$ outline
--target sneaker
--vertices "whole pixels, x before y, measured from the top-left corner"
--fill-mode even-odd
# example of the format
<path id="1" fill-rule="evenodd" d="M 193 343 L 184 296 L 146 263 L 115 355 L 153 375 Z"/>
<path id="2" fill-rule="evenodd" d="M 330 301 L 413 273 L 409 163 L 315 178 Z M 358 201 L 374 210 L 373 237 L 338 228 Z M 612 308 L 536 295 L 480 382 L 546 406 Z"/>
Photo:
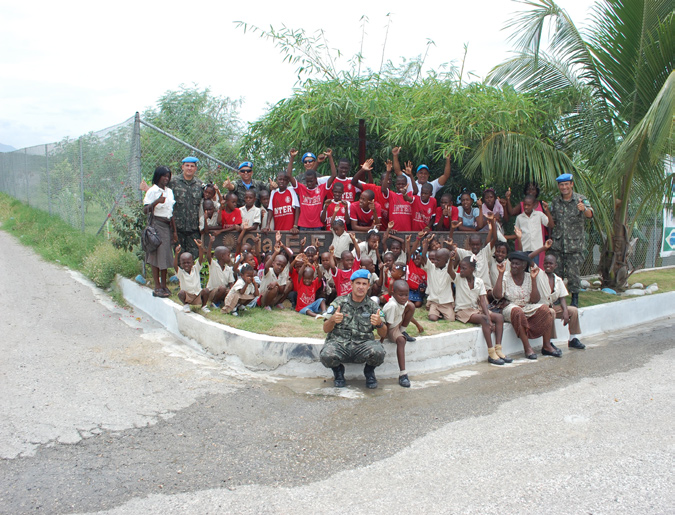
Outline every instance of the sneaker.
<path id="1" fill-rule="evenodd" d="M 416 339 L 410 336 L 406 331 L 402 331 L 402 335 L 406 338 L 406 342 L 412 342 L 416 341 Z"/>
<path id="2" fill-rule="evenodd" d="M 284 310 L 285 308 L 285 307 L 282 303 L 276 305 L 276 308 L 280 310 Z"/>
<path id="3" fill-rule="evenodd" d="M 578 338 L 575 337 L 567 343 L 569 348 L 579 349 L 581 350 L 587 348 L 584 344 L 580 342 Z"/>
<path id="4" fill-rule="evenodd" d="M 212 307 L 214 307 L 220 309 L 222 305 L 222 303 L 214 302 L 212 302 Z"/>
<path id="5" fill-rule="evenodd" d="M 233 316 L 239 316 L 239 315 L 238 311 L 234 310 L 236 311 L 232 311 L 231 314 Z"/>
<path id="6" fill-rule="evenodd" d="M 406 374 L 399 376 L 398 382 L 401 387 L 409 388 L 411 385 L 411 383 L 407 374 Z"/>
<path id="7" fill-rule="evenodd" d="M 265 306 L 264 309 L 271 312 L 272 310 L 273 309 L 269 306 Z"/>
<path id="8" fill-rule="evenodd" d="M 186 304 L 184 306 L 183 304 L 182 311 L 185 313 L 191 313 L 190 306 Z"/>
<path id="9" fill-rule="evenodd" d="M 211 311 L 207 306 L 203 306 L 201 309 L 201 312 L 207 314 L 211 312 Z"/>
<path id="10" fill-rule="evenodd" d="M 378 385 L 377 380 L 375 376 L 375 367 L 370 365 L 365 365 L 364 369 L 364 373 L 366 380 L 366 384 L 367 388 L 371 389 L 375 389 Z"/>

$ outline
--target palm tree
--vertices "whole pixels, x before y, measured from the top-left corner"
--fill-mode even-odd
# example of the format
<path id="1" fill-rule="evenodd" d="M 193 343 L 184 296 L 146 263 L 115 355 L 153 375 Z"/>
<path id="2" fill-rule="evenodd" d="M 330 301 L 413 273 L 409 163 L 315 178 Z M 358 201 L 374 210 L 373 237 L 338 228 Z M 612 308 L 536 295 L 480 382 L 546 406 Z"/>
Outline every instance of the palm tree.
<path id="1" fill-rule="evenodd" d="M 594 205 L 595 223 L 604 240 L 604 250 L 600 265 L 604 286 L 623 287 L 629 274 L 627 263 L 632 229 L 636 218 L 647 211 L 656 212 L 661 206 L 666 192 L 671 192 L 675 177 L 664 172 L 664 159 L 673 153 L 673 118 L 675 114 L 675 75 L 672 70 L 675 53 L 675 13 L 673 0 L 599 0 L 593 7 L 590 24 L 583 30 L 578 30 L 567 13 L 552 0 L 523 0 L 530 9 L 517 15 L 506 27 L 514 30 L 511 37 L 516 45 L 516 56 L 493 69 L 488 80 L 495 84 L 509 84 L 524 92 L 534 94 L 541 104 L 560 111 L 559 122 L 546 129 L 548 139 L 534 140 L 515 134 L 502 133 L 485 139 L 469 164 L 469 171 L 480 169 L 484 176 L 493 173 L 495 162 L 519 180 L 534 178 L 551 187 L 561 166 L 575 172 L 575 180 Z M 544 51 L 540 48 L 546 27 L 549 31 L 549 49 Z"/>

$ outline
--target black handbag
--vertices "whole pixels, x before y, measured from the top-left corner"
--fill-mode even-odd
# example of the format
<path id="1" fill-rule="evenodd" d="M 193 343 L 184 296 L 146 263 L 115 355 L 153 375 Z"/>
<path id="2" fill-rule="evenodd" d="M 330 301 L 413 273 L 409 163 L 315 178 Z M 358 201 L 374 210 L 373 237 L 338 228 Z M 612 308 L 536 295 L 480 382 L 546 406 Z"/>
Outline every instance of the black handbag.
<path id="1" fill-rule="evenodd" d="M 154 219 L 154 216 L 151 212 L 148 218 L 148 224 L 143 230 L 141 236 L 141 242 L 143 250 L 147 253 L 151 253 L 157 250 L 157 249 L 161 244 L 162 242 L 159 234 L 152 224 Z"/>

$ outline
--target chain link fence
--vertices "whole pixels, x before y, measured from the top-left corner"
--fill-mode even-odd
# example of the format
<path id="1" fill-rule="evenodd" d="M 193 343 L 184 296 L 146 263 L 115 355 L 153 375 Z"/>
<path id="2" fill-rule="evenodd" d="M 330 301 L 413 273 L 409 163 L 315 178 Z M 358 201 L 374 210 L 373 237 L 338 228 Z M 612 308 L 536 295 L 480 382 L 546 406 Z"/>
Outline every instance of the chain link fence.
<path id="1" fill-rule="evenodd" d="M 119 207 L 128 201 L 139 202 L 143 194 L 139 186 L 144 179 L 149 184 L 156 166 L 169 166 L 175 173 L 179 173 L 182 159 L 189 154 L 200 158 L 199 176 L 204 182 L 222 184 L 223 179 L 236 177 L 235 169 L 238 159 L 236 143 L 232 131 L 212 131 L 192 121 L 189 127 L 183 126 L 179 138 L 172 129 L 177 121 L 149 116 L 148 119 L 137 114 L 117 125 L 73 139 L 66 138 L 60 142 L 23 148 L 12 152 L 0 153 L 0 191 L 20 200 L 31 206 L 60 217 L 83 232 L 93 234 L 110 232 L 109 221 Z M 639 217 L 633 229 L 633 251 L 629 260 L 633 269 L 658 267 L 675 264 L 675 258 L 663 258 L 659 256 L 664 215 L 660 214 Z M 594 225 L 590 223 L 587 239 L 587 256 L 581 272 L 586 276 L 596 274 L 603 246 L 602 237 Z"/>

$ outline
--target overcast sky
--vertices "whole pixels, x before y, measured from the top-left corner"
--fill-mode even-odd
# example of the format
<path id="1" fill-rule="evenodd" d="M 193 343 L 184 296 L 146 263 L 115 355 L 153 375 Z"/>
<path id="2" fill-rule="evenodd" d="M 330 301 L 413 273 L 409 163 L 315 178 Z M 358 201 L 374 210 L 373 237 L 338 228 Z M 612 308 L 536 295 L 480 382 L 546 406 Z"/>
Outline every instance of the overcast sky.
<path id="1" fill-rule="evenodd" d="M 365 66 L 379 69 L 389 12 L 391 21 L 384 57 L 397 62 L 401 56 L 410 58 L 424 53 L 428 38 L 435 42 L 426 61 L 430 68 L 451 60 L 460 63 L 465 42 L 469 47 L 465 69 L 484 77 L 490 69 L 508 56 L 507 31 L 502 30 L 508 18 L 525 6 L 508 0 L 475 0 L 471 2 L 411 2 L 391 1 L 283 2 L 262 0 L 241 2 L 175 1 L 157 2 L 121 0 L 116 2 L 0 0 L 0 18 L 3 22 L 0 37 L 0 143 L 20 147 L 57 141 L 114 125 L 153 105 L 164 92 L 188 83 L 210 88 L 215 94 L 244 99 L 240 117 L 247 122 L 258 118 L 268 105 L 290 95 L 296 81 L 295 66 L 284 63 L 273 43 L 236 28 L 233 21 L 242 21 L 265 28 L 287 26 L 312 32 L 323 27 L 330 45 L 349 57 L 358 52 L 361 41 L 360 17 L 368 16 L 364 46 Z M 558 0 L 579 26 L 587 19 L 589 2 L 584 0 Z"/>

